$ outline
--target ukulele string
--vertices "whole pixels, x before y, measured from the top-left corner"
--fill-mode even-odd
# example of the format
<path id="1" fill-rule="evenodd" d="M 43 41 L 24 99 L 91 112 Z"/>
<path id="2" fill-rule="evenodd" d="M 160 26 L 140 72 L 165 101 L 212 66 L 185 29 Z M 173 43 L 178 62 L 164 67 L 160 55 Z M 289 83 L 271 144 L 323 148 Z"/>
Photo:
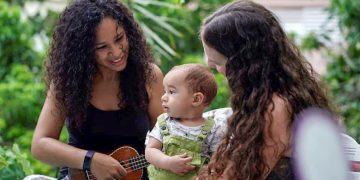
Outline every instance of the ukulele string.
<path id="1" fill-rule="evenodd" d="M 132 172 L 137 170 L 140 169 L 147 167 L 149 164 L 144 158 L 143 159 L 144 155 L 141 155 L 139 156 L 138 156 L 134 158 L 133 159 L 130 163 L 126 164 L 123 165 L 123 166 L 127 172 Z M 89 173 L 89 177 L 93 177 L 95 176 L 91 173 Z M 120 163 L 129 161 L 130 160 L 125 160 L 123 161 L 119 161 Z M 83 173 L 81 172 L 76 172 L 78 173 L 74 173 L 74 174 Z"/>
<path id="2" fill-rule="evenodd" d="M 87 179 L 92 180 L 97 180 L 97 178 L 91 173 L 90 172 L 88 176 L 89 178 Z M 137 170 L 138 170 L 138 169 L 134 169 L 134 170 L 130 168 L 131 169 L 125 168 L 127 172 L 128 173 L 133 172 Z M 141 169 L 147 166 L 148 165 L 144 166 L 140 168 L 139 169 Z"/>
<path id="3" fill-rule="evenodd" d="M 126 160 L 120 161 L 120 163 L 126 163 L 130 161 L 131 163 L 131 161 L 144 159 L 144 155 L 143 154 L 141 155 L 135 156 Z"/>
<path id="4" fill-rule="evenodd" d="M 127 172 L 128 173 L 136 171 L 143 168 L 147 167 L 150 163 L 146 161 L 144 155 L 142 154 L 137 156 L 136 156 L 127 160 L 119 161 L 123 166 Z M 97 180 L 97 179 L 91 172 L 88 174 L 89 180 Z"/>
<path id="5" fill-rule="evenodd" d="M 129 167 L 130 166 L 125 166 L 125 169 L 128 171 L 133 171 L 147 167 L 149 164 L 148 162 L 141 162 L 143 163 L 139 163 Z"/>
<path id="6" fill-rule="evenodd" d="M 136 171 L 136 170 L 144 168 L 148 166 L 150 164 L 146 163 L 141 163 L 143 164 L 140 164 L 135 167 L 131 167 L 125 168 L 127 172 L 129 172 Z"/>
<path id="7" fill-rule="evenodd" d="M 128 168 L 136 170 L 139 169 L 146 167 L 149 163 L 144 159 L 144 155 L 140 155 L 138 156 L 137 156 L 133 158 L 127 159 L 129 160 L 120 161 L 120 165 L 121 163 L 125 168 L 126 166 L 126 170 L 130 169 Z"/>

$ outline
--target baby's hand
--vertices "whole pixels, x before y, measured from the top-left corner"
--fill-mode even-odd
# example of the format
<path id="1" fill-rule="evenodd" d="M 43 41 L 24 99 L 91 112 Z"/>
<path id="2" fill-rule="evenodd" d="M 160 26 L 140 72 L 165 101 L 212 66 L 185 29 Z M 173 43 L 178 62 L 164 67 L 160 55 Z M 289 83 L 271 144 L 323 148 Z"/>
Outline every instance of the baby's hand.
<path id="1" fill-rule="evenodd" d="M 185 153 L 181 155 L 176 155 L 168 158 L 167 160 L 168 170 L 169 170 L 174 173 L 182 176 L 186 174 L 188 172 L 194 169 L 196 167 L 192 165 L 187 164 L 190 163 L 192 161 L 192 157 L 186 155 L 186 153 Z"/>

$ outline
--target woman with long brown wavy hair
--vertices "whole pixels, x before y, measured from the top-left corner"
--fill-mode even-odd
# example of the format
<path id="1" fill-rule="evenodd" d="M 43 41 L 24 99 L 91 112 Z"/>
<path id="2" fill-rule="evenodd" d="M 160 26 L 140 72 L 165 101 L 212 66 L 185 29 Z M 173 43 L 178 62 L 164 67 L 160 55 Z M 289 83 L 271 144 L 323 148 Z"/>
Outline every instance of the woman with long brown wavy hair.
<path id="1" fill-rule="evenodd" d="M 296 114 L 308 107 L 315 106 L 329 110 L 333 110 L 318 80 L 318 76 L 313 70 L 309 63 L 305 60 L 293 43 L 288 39 L 275 16 L 268 10 L 262 6 L 250 1 L 235 1 L 222 7 L 205 19 L 201 29 L 201 39 L 203 43 L 206 59 L 208 66 L 215 68 L 227 78 L 231 92 L 231 106 L 234 112 L 227 123 L 227 131 L 208 165 L 200 170 L 199 179 L 239 179 L 243 180 L 266 179 L 294 179 L 290 164 L 291 160 L 291 128 Z"/>

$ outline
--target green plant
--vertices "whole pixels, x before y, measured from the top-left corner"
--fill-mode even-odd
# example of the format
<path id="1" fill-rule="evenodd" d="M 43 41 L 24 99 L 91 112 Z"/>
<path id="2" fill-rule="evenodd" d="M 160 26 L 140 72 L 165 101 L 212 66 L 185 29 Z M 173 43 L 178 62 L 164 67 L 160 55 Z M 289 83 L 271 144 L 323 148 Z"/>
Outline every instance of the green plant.
<path id="1" fill-rule="evenodd" d="M 326 47 L 325 46 L 329 39 L 329 35 L 330 31 L 324 31 L 319 34 L 311 33 L 302 39 L 300 47 L 304 50 L 308 51 L 309 50 L 319 49 L 325 47 L 326 50 L 329 61 L 327 68 L 327 72 L 323 78 L 329 87 L 331 99 L 333 100 L 338 109 L 339 114 L 344 122 L 348 133 L 359 142 L 360 140 L 360 14 L 358 13 L 360 9 L 360 2 L 351 0 L 332 0 L 331 6 L 329 10 L 331 14 L 330 18 L 337 17 L 339 20 L 339 27 L 345 40 L 344 45 L 335 49 L 332 47 Z"/>
<path id="2" fill-rule="evenodd" d="M 178 30 L 174 26 L 175 19 L 170 18 L 165 16 L 164 12 L 173 11 L 182 11 L 180 2 L 167 1 L 149 0 L 145 1 L 141 0 L 130 0 L 132 1 L 127 1 L 127 5 L 132 9 L 135 17 L 138 21 L 146 37 L 148 42 L 151 46 L 154 51 L 156 56 L 158 60 L 162 58 L 171 59 L 178 54 L 173 50 L 177 47 L 172 46 L 172 44 L 167 42 L 167 40 L 178 38 L 182 37 L 184 35 Z"/>
<path id="3" fill-rule="evenodd" d="M 319 41 L 319 35 L 313 32 L 308 33 L 306 36 L 302 38 L 301 43 L 300 45 L 301 49 L 306 50 L 317 50 L 324 46 L 323 41 L 322 43 L 320 39 Z"/>
<path id="4" fill-rule="evenodd" d="M 26 155 L 26 159 L 32 163 L 33 169 L 36 173 L 45 174 L 54 174 L 52 167 L 45 165 L 39 161 L 32 159 L 30 151 L 31 145 L 31 140 L 36 123 L 38 117 L 44 100 L 44 85 L 39 77 L 34 75 L 26 65 L 14 64 L 10 68 L 9 72 L 0 83 L 0 106 L 2 107 L 0 110 L 0 145 L 10 146 L 15 142 L 19 143 L 19 147 Z M 12 165 L 10 168 L 15 168 L 18 166 Z M 6 159 L 9 161 L 12 159 Z"/>
<path id="5" fill-rule="evenodd" d="M 359 141 L 360 139 L 360 13 L 359 15 L 360 7 L 360 2 L 352 0 L 332 0 L 331 7 L 330 9 L 333 15 L 339 18 L 339 26 L 346 41 L 346 44 L 339 53 L 331 53 L 332 60 L 328 66 L 328 73 L 325 78 L 329 83 L 335 100 L 340 106 L 340 110 L 349 133 Z"/>
<path id="6" fill-rule="evenodd" d="M 26 65 L 21 65 L 15 64 L 10 67 L 10 72 L 5 76 L 3 81 L 0 84 L 0 106 L 3 108 L 0 108 L 0 118 L 7 120 L 6 124 L 8 128 L 17 125 L 22 125 L 23 128 L 33 128 L 39 115 L 44 98 L 44 84 L 40 82 L 40 79 L 35 76 Z M 0 136 L 4 133 L 0 132 Z"/>
<path id="7" fill-rule="evenodd" d="M 5 148 L 7 147 L 1 147 L 0 145 L 0 176 L 2 180 L 19 180 L 24 178 L 25 176 L 33 173 L 33 171 L 31 168 L 30 163 L 27 159 L 26 154 L 22 153 L 19 148 L 17 144 L 14 144 L 11 149 Z"/>
<path id="8" fill-rule="evenodd" d="M 136 18 L 140 24 L 149 43 L 153 50 L 156 62 L 164 72 L 166 72 L 175 65 L 183 63 L 183 59 L 187 56 L 202 53 L 203 49 L 199 37 L 199 30 L 201 22 L 208 14 L 221 5 L 226 2 L 230 2 L 227 0 L 206 0 L 200 1 L 196 0 L 192 1 L 176 0 L 163 0 L 165 1 L 153 0 L 146 1 L 140 0 L 128 0 L 128 5 L 133 11 Z"/>
<path id="9" fill-rule="evenodd" d="M 5 74 L 9 73 L 10 66 L 15 63 L 26 65 L 34 72 L 39 72 L 41 65 L 41 57 L 37 52 L 33 50 L 34 44 L 34 40 L 33 38 L 35 33 L 33 25 L 28 22 L 24 21 L 21 16 L 21 7 L 16 5 L 10 5 L 3 1 L 0 1 L 0 22 L 1 26 L 0 31 L 0 79 L 4 78 Z"/>

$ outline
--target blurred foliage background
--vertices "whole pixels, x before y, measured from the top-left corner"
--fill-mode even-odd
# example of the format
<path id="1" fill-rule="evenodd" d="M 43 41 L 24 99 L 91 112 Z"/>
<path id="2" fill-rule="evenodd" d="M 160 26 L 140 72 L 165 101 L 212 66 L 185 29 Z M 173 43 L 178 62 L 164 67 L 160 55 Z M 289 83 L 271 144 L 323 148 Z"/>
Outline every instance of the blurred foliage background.
<path id="1" fill-rule="evenodd" d="M 25 176 L 34 173 L 56 177 L 57 168 L 46 165 L 32 158 L 30 151 L 32 135 L 45 98 L 44 89 L 44 83 L 42 79 L 42 66 L 46 56 L 53 28 L 60 13 L 50 10 L 45 12 L 30 13 L 25 9 L 27 0 L 0 0 L 0 147 L 0 179 L 21 179 Z M 165 74 L 174 65 L 186 63 L 203 63 L 203 51 L 198 32 L 202 19 L 220 6 L 230 1 L 228 0 L 135 0 L 123 1 L 132 9 L 145 34 L 152 49 L 157 63 Z M 332 15 L 340 18 L 339 26 L 346 41 L 337 52 L 325 46 L 326 32 L 320 35 L 312 33 L 302 39 L 298 46 L 304 51 L 310 51 L 316 49 L 325 49 L 329 62 L 327 72 L 322 79 L 329 87 L 331 97 L 339 108 L 339 112 L 350 135 L 359 141 L 360 135 L 360 19 L 360 2 L 351 0 L 332 0 L 330 11 Z M 214 72 L 219 86 L 218 96 L 208 109 L 212 109 L 229 106 L 229 94 L 226 80 L 216 72 Z M 67 134 L 65 129 L 61 136 L 62 141 L 66 141 Z M 46 3 L 46 1 L 37 0 L 40 5 Z M 288 34 L 293 38 L 294 34 Z"/>

